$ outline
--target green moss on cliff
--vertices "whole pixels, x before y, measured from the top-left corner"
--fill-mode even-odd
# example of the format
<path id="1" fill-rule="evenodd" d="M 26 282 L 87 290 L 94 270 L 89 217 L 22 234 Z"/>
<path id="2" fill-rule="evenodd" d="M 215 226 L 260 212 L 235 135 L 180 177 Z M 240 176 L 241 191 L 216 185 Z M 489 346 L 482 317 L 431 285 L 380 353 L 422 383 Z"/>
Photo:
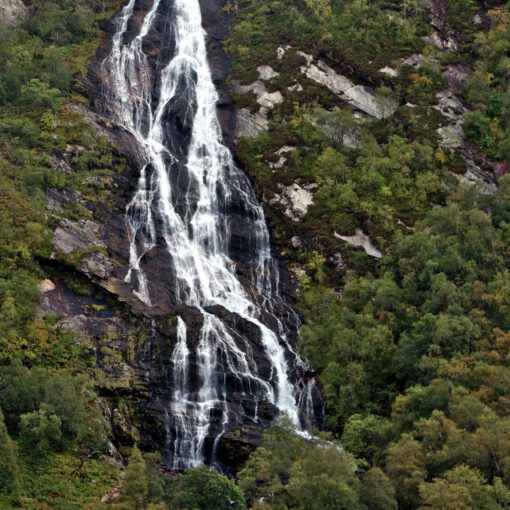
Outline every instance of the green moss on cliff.
<path id="1" fill-rule="evenodd" d="M 96 360 L 92 348 L 81 341 L 78 333 L 54 328 L 56 317 L 36 318 L 35 312 L 41 300 L 39 283 L 52 272 L 37 261 L 50 257 L 51 226 L 55 215 L 81 220 L 92 215 L 85 205 L 89 201 L 99 204 L 107 202 L 114 176 L 124 162 L 112 152 L 111 144 L 88 126 L 76 109 L 88 102 L 73 90 L 79 88 L 88 63 L 103 37 L 98 24 L 113 14 L 121 3 L 117 0 L 100 4 L 85 1 L 31 2 L 31 18 L 16 30 L 0 29 L 2 36 L 0 52 L 0 393 L 3 399 L 0 406 L 7 415 L 9 432 L 18 445 L 19 473 L 9 489 L 0 484 L 0 508 L 105 508 L 99 501 L 119 476 L 118 468 L 110 468 L 103 458 L 105 431 L 100 442 L 89 441 L 87 434 L 69 432 L 65 420 L 74 419 L 73 430 L 93 430 L 101 421 L 90 380 Z M 47 210 L 46 191 L 74 189 L 81 199 L 52 211 Z M 38 396 L 67 376 L 70 385 L 83 385 L 71 396 L 68 389 L 54 387 L 54 396 Z M 83 282 L 69 276 L 70 287 L 83 286 Z M 19 362 L 26 367 L 15 377 L 11 374 Z M 21 420 L 21 428 L 11 426 L 12 420 Z M 11 394 L 14 387 L 22 395 L 17 399 Z M 23 399 L 31 393 L 33 397 L 28 405 Z M 75 254 L 75 264 L 84 254 Z"/>

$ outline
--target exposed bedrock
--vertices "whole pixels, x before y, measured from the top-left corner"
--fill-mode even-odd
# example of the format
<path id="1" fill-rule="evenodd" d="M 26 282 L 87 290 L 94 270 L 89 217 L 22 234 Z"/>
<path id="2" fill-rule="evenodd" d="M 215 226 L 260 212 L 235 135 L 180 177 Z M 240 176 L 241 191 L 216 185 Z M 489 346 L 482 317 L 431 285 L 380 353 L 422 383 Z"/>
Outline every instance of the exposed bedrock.
<path id="1" fill-rule="evenodd" d="M 116 27 L 114 18 L 104 23 L 105 39 L 90 67 L 85 87 L 92 104 L 93 113 L 83 112 L 87 121 L 109 138 L 116 151 L 125 156 L 127 164 L 116 176 L 108 204 L 86 204 L 94 213 L 93 220 L 86 222 L 56 221 L 51 264 L 64 264 L 71 272 L 81 274 L 104 297 L 109 316 L 100 313 L 90 314 L 87 307 L 63 306 L 62 302 L 80 300 L 61 282 L 46 295 L 46 311 L 57 310 L 61 318 L 61 325 L 76 331 L 97 350 L 97 363 L 105 376 L 98 384 L 99 390 L 110 403 L 109 413 L 113 426 L 115 440 L 122 446 L 139 441 L 141 445 L 167 453 L 169 432 L 168 408 L 172 398 L 173 356 L 177 335 L 177 316 L 181 317 L 187 327 L 190 353 L 189 376 L 191 392 L 198 392 L 198 364 L 194 356 L 204 318 L 197 309 L 181 304 L 175 293 L 175 277 L 158 215 L 154 215 L 156 224 L 156 245 L 143 258 L 144 272 L 150 276 L 149 289 L 154 306 L 148 308 L 132 294 L 139 284 L 136 275 L 129 284 L 125 280 L 129 267 L 129 241 L 124 212 L 136 193 L 141 169 L 146 165 L 147 179 L 153 179 L 154 169 L 145 160 L 139 142 L 131 132 L 112 121 L 112 104 L 105 93 L 110 77 L 103 72 L 102 64 L 110 53 Z M 226 366 L 227 360 L 220 359 L 217 377 L 225 377 L 228 396 L 228 426 L 220 412 L 211 417 L 211 431 L 205 444 L 205 458 L 210 459 L 214 447 L 216 462 L 227 470 L 235 469 L 245 458 L 250 448 L 259 443 L 263 429 L 279 412 L 271 402 L 257 402 L 255 396 L 257 389 L 246 386 L 246 380 L 233 375 Z M 226 0 L 200 0 L 207 40 L 207 49 L 213 80 L 219 93 L 218 116 L 226 145 L 233 148 L 236 122 L 236 113 L 225 83 L 230 70 L 230 60 L 223 48 L 223 42 L 230 32 L 231 19 L 223 9 Z M 192 93 L 183 85 L 183 94 L 166 107 L 162 123 L 165 128 L 173 196 L 176 212 L 184 210 L 186 197 L 193 201 L 194 190 L 186 168 L 186 155 L 197 105 Z M 238 280 L 248 283 L 255 269 L 251 252 L 255 242 L 245 196 L 234 191 L 228 203 L 220 207 L 220 213 L 230 217 L 229 256 L 234 262 Z M 143 51 L 147 58 L 145 71 L 155 77 L 168 63 L 175 49 L 175 35 L 169 18 L 174 0 L 161 0 L 153 27 L 143 41 Z M 271 380 L 271 364 L 261 345 L 261 331 L 251 322 L 220 307 L 209 307 L 206 313 L 220 318 L 242 351 L 248 352 L 261 378 Z M 126 42 L 133 41 L 153 3 L 149 0 L 136 0 L 135 11 L 124 36 Z M 283 267 L 273 283 L 291 300 L 294 290 L 288 274 Z M 314 374 L 297 365 L 289 377 L 293 382 L 310 380 Z M 161 93 L 161 83 L 156 79 L 151 98 L 155 105 Z M 318 415 L 322 413 L 322 404 L 316 389 L 311 394 Z M 67 257 L 80 252 L 79 264 L 67 267 Z M 80 199 L 70 196 L 53 196 L 53 207 L 59 207 L 58 201 Z M 272 330 L 277 328 L 276 321 L 264 315 L 262 319 Z M 295 328 L 289 328 L 288 340 L 295 341 Z M 294 354 L 289 350 L 286 355 L 290 366 L 294 361 Z M 215 445 L 213 440 L 222 429 L 225 433 Z M 104 307 L 102 303 L 95 303 L 97 309 Z M 283 317 L 287 310 L 277 310 Z M 252 421 L 256 414 L 258 423 Z"/>
<path id="2" fill-rule="evenodd" d="M 129 163 L 118 179 L 118 190 L 112 198 L 112 209 L 103 233 L 105 243 L 117 258 L 127 260 L 129 244 L 126 239 L 124 211 L 136 190 L 140 169 L 147 162 L 143 160 L 138 142 L 132 135 L 120 126 L 105 120 L 111 139 L 128 158 Z M 200 0 L 205 28 L 208 34 L 207 47 L 214 82 L 219 92 L 218 112 L 225 142 L 232 148 L 236 126 L 236 112 L 224 81 L 230 72 L 230 60 L 221 43 L 228 35 L 232 19 L 222 10 L 226 0 Z M 168 140 L 172 140 L 173 155 L 180 161 L 186 162 L 184 154 L 189 142 L 191 117 L 189 112 L 196 107 L 193 97 L 183 95 L 180 99 L 172 102 L 165 111 L 164 120 Z M 249 258 L 252 241 L 247 226 L 244 196 L 233 196 L 227 210 L 233 224 L 231 240 L 231 256 L 237 264 L 241 276 L 249 271 Z M 169 21 L 164 13 L 171 12 L 172 0 L 162 0 L 158 12 L 162 12 L 155 22 L 156 31 L 150 31 L 144 40 L 143 51 L 149 55 L 149 64 L 153 69 L 160 68 L 168 62 L 174 45 Z M 108 36 L 90 67 L 86 88 L 95 112 L 108 118 L 109 108 L 103 93 L 106 77 L 102 75 L 101 64 L 111 51 L 111 38 L 115 28 L 114 20 L 110 20 L 103 26 Z M 152 281 L 152 292 L 160 297 L 156 307 L 159 313 L 171 313 L 174 302 L 171 298 L 172 290 L 169 286 L 172 279 L 167 270 L 168 266 L 163 239 L 159 239 L 156 248 L 147 254 L 148 271 L 161 276 L 158 282 Z M 172 182 L 175 200 L 184 200 L 185 192 L 192 194 L 185 166 L 176 161 L 172 173 Z M 138 24 L 142 23 L 145 15 L 152 4 L 151 0 L 141 0 L 136 3 L 137 15 L 135 19 Z M 280 281 L 285 294 L 292 295 L 294 290 L 286 271 L 281 267 Z M 115 271 L 115 276 L 122 280 L 128 264 Z M 133 37 L 137 29 L 131 24 L 129 37 Z M 156 84 L 154 95 L 160 94 Z M 151 178 L 151 169 L 149 164 L 148 173 Z"/>

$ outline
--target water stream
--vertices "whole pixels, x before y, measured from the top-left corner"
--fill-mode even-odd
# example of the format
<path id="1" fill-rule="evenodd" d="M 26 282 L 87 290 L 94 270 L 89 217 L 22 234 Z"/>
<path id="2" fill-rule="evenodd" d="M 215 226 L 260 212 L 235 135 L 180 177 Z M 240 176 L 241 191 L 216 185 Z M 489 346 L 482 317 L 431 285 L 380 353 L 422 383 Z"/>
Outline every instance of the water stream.
<path id="1" fill-rule="evenodd" d="M 176 301 L 199 311 L 203 318 L 198 341 L 191 345 L 185 317 L 177 317 L 177 336 L 172 356 L 171 397 L 164 412 L 171 468 L 182 469 L 199 465 L 207 461 L 204 444 L 213 433 L 214 450 L 222 434 L 235 424 L 247 419 L 257 424 L 259 403 L 269 403 L 287 415 L 298 431 L 315 425 L 314 409 L 315 381 L 292 378 L 291 373 L 306 373 L 307 366 L 292 350 L 288 342 L 288 329 L 296 327 L 297 320 L 280 295 L 279 268 L 271 253 L 270 238 L 262 209 L 245 174 L 235 165 L 231 152 L 224 144 L 217 115 L 218 94 L 211 74 L 199 0 L 194 0 L 154 1 L 134 37 L 127 37 L 136 12 L 136 0 L 130 0 L 118 16 L 110 54 L 102 66 L 107 79 L 106 94 L 112 118 L 136 138 L 145 164 L 141 169 L 137 189 L 125 212 L 130 245 L 129 271 L 125 279 L 132 284 L 135 295 L 150 308 L 159 297 L 151 294 L 151 275 L 144 270 L 144 259 L 162 238 L 168 257 L 168 269 L 173 276 Z M 155 27 L 159 16 L 169 20 L 174 40 L 173 56 L 166 65 L 153 66 L 144 51 L 144 40 Z M 250 246 L 249 277 L 241 278 L 231 250 L 233 230 L 232 211 L 234 202 L 242 205 L 245 235 Z M 190 129 L 184 150 L 179 151 L 166 124 L 170 114 L 177 106 Z M 246 328 L 238 330 L 223 316 L 234 317 L 256 331 L 256 338 L 246 338 Z M 186 170 L 186 190 L 177 189 L 173 175 L 178 167 Z M 260 345 L 268 370 L 259 366 L 253 355 L 253 341 Z M 239 400 L 246 398 L 256 401 L 254 409 L 241 411 L 245 416 L 239 417 Z"/>

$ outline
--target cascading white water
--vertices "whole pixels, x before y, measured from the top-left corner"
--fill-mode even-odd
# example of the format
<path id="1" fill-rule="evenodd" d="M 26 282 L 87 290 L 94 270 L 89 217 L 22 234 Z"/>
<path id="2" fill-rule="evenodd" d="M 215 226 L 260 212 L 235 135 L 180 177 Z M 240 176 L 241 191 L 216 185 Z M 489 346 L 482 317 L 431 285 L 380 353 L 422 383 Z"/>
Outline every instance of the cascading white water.
<path id="1" fill-rule="evenodd" d="M 177 339 L 173 353 L 172 398 L 166 413 L 171 465 L 176 470 L 204 463 L 204 442 L 210 433 L 213 415 L 221 430 L 215 434 L 215 445 L 233 418 L 228 384 L 236 386 L 237 392 L 255 399 L 257 403 L 269 402 L 287 415 L 297 428 L 313 425 L 312 398 L 315 382 L 292 384 L 288 376 L 292 368 L 306 368 L 287 343 L 284 325 L 275 309 L 286 308 L 279 293 L 278 267 L 271 254 L 269 235 L 262 210 L 245 175 L 235 166 L 231 153 L 223 143 L 216 108 L 218 97 L 209 66 L 199 0 L 174 0 L 171 17 L 175 42 L 174 54 L 169 63 L 159 72 L 154 72 L 142 48 L 144 39 L 153 27 L 162 1 L 156 0 L 145 17 L 137 36 L 129 43 L 125 42 L 128 26 L 135 13 L 135 0 L 130 0 L 119 15 L 111 52 L 102 65 L 108 80 L 108 97 L 112 116 L 136 138 L 147 164 L 142 168 L 136 193 L 126 209 L 126 220 L 130 242 L 130 268 L 125 280 L 131 282 L 138 298 L 150 307 L 157 296 L 150 296 L 150 275 L 143 271 L 143 258 L 156 246 L 158 232 L 164 241 L 168 255 L 168 264 L 175 278 L 175 296 L 181 304 L 198 309 L 203 319 L 198 344 L 192 348 L 189 342 L 186 323 L 182 317 L 177 318 Z M 246 232 L 251 244 L 251 282 L 241 284 L 229 250 L 232 224 L 227 210 L 234 195 L 242 204 L 250 225 Z M 165 118 L 171 105 L 182 97 L 186 98 L 192 126 L 185 153 L 179 156 L 169 147 Z M 211 312 L 211 307 L 218 307 L 252 325 L 259 333 L 259 341 L 270 364 L 270 377 L 263 377 L 253 359 L 250 343 L 218 314 Z M 189 195 L 177 208 L 171 176 L 178 156 L 187 170 Z M 194 389 L 189 378 L 192 359 L 198 367 L 199 386 Z M 157 104 L 153 104 L 154 88 L 159 83 Z M 264 317 L 269 315 L 276 326 L 269 328 Z M 256 408 L 250 419 L 257 422 Z"/>

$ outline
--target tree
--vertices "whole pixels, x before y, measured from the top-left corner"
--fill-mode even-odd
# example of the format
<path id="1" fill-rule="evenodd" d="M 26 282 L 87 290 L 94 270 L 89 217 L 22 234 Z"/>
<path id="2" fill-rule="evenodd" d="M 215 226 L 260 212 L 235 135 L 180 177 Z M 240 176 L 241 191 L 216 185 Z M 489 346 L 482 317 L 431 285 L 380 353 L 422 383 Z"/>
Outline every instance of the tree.
<path id="1" fill-rule="evenodd" d="M 501 508 L 500 503 L 500 496 L 488 484 L 479 471 L 464 465 L 459 465 L 445 473 L 444 477 L 435 479 L 430 483 L 422 483 L 419 489 L 424 503 L 419 510 L 498 510 Z"/>
<path id="2" fill-rule="evenodd" d="M 426 475 L 423 452 L 420 444 L 408 434 L 404 434 L 398 443 L 394 443 L 389 447 L 386 462 L 386 472 L 395 487 L 397 498 L 402 509 L 415 508 L 416 504 L 419 500 L 418 488 L 425 479 Z"/>
<path id="3" fill-rule="evenodd" d="M 375 455 L 379 453 L 384 446 L 389 424 L 387 421 L 380 417 L 370 414 L 364 416 L 359 414 L 355 414 L 350 417 L 345 427 L 341 438 L 341 442 L 346 448 L 350 452 L 354 454 L 358 457 L 363 458 L 370 462 L 372 462 Z"/>
<path id="4" fill-rule="evenodd" d="M 345 510 L 354 510 L 362 508 L 359 499 L 359 481 L 355 474 L 356 466 L 354 459 L 350 454 L 342 450 L 333 443 L 323 443 L 316 445 L 312 445 L 308 448 L 304 457 L 293 464 L 290 470 L 290 478 L 288 490 L 292 507 L 298 510 L 322 510 L 326 509 Z"/>
<path id="5" fill-rule="evenodd" d="M 105 444 L 105 427 L 104 420 L 97 405 L 85 402 L 81 389 L 84 381 L 62 374 L 52 374 L 41 368 L 28 369 L 16 361 L 11 365 L 0 369 L 0 407 L 4 410 L 6 424 L 11 434 L 16 435 L 20 427 L 21 417 L 26 414 L 31 416 L 24 418 L 26 427 L 34 425 L 36 415 L 41 422 L 40 426 L 51 416 L 59 420 L 59 433 L 58 438 L 53 439 L 53 445 L 57 445 L 61 449 L 67 449 L 79 443 L 91 449 L 103 448 Z M 27 428 L 25 432 L 30 435 Z"/>
<path id="6" fill-rule="evenodd" d="M 38 459 L 47 457 L 50 453 L 62 447 L 62 438 L 61 421 L 59 417 L 52 414 L 50 410 L 42 405 L 40 410 L 21 415 L 20 420 L 20 437 L 24 452 L 33 460 L 37 461 Z"/>
<path id="7" fill-rule="evenodd" d="M 161 455 L 158 453 L 149 453 L 143 456 L 146 463 L 148 482 L 148 500 L 152 502 L 157 502 L 165 499 L 167 492 L 167 484 L 169 484 L 169 479 L 161 474 L 160 466 L 161 464 Z"/>
<path id="8" fill-rule="evenodd" d="M 173 492 L 172 481 L 170 477 L 162 473 L 160 469 L 160 455 L 155 453 L 149 453 L 144 456 L 136 445 L 132 449 L 122 486 L 120 496 L 117 502 L 111 505 L 111 510 L 170 510 L 166 502 L 171 500 Z"/>
<path id="9" fill-rule="evenodd" d="M 87 36 L 91 31 L 91 24 L 90 20 L 93 19 L 93 14 L 89 7 L 78 2 L 77 5 L 70 4 L 64 5 L 58 5 L 62 2 L 47 2 L 44 7 L 37 10 L 29 25 L 29 30 L 34 34 L 39 36 L 44 40 L 59 45 L 68 44 Z"/>
<path id="10" fill-rule="evenodd" d="M 181 510 L 246 510 L 246 504 L 243 494 L 234 482 L 217 472 L 205 466 L 193 469 L 190 469 L 180 476 L 177 482 L 176 492 L 173 503 Z"/>
<path id="11" fill-rule="evenodd" d="M 324 20 L 332 16 L 331 0 L 305 0 L 308 8 L 319 20 Z"/>
<path id="12" fill-rule="evenodd" d="M 33 108 L 35 112 L 40 113 L 41 110 L 49 109 L 50 110 L 56 111 L 59 105 L 60 90 L 50 87 L 46 84 L 38 79 L 32 79 L 26 84 L 22 86 L 19 101 L 22 105 Z"/>
<path id="13" fill-rule="evenodd" d="M 373 467 L 362 476 L 362 488 L 360 491 L 360 500 L 365 505 L 368 510 L 397 510 L 398 505 L 395 495 L 395 490 L 389 479 L 379 467 Z"/>
<path id="14" fill-rule="evenodd" d="M 120 501 L 127 510 L 140 510 L 144 509 L 147 501 L 148 491 L 148 484 L 146 464 L 138 447 L 134 446 L 132 449 L 122 488 Z"/>
<path id="15" fill-rule="evenodd" d="M 66 447 L 82 440 L 90 430 L 91 423 L 89 422 L 85 408 L 79 392 L 79 383 L 64 375 L 56 374 L 46 380 L 45 389 L 44 402 L 61 421 L 62 437 Z"/>
<path id="16" fill-rule="evenodd" d="M 470 442 L 472 447 L 468 449 L 468 453 L 470 464 L 478 467 L 486 476 L 491 478 L 494 476 L 502 477 L 507 484 L 510 480 L 510 417 L 499 418 L 494 411 L 485 410 L 479 419 L 479 426 L 470 438 Z"/>
<path id="17" fill-rule="evenodd" d="M 348 109 L 335 108 L 331 111 L 320 109 L 314 110 L 314 120 L 321 131 L 328 137 L 338 144 L 343 144 L 346 136 L 357 137 L 358 126 L 352 112 Z M 327 148 L 324 153 L 334 150 L 332 148 Z"/>
<path id="18" fill-rule="evenodd" d="M 14 488 L 17 482 L 18 472 L 18 465 L 16 453 L 16 447 L 9 435 L 4 422 L 3 414 L 0 409 L 0 493 L 8 493 Z"/>
<path id="19" fill-rule="evenodd" d="M 302 459 L 308 446 L 304 438 L 293 433 L 291 422 L 284 418 L 280 424 L 273 424 L 264 432 L 262 445 L 253 452 L 245 465 L 238 475 L 238 484 L 249 502 L 253 505 L 258 501 L 262 500 L 274 510 L 282 510 L 288 507 L 288 495 L 286 486 L 289 480 L 291 467 L 297 460 Z"/>

